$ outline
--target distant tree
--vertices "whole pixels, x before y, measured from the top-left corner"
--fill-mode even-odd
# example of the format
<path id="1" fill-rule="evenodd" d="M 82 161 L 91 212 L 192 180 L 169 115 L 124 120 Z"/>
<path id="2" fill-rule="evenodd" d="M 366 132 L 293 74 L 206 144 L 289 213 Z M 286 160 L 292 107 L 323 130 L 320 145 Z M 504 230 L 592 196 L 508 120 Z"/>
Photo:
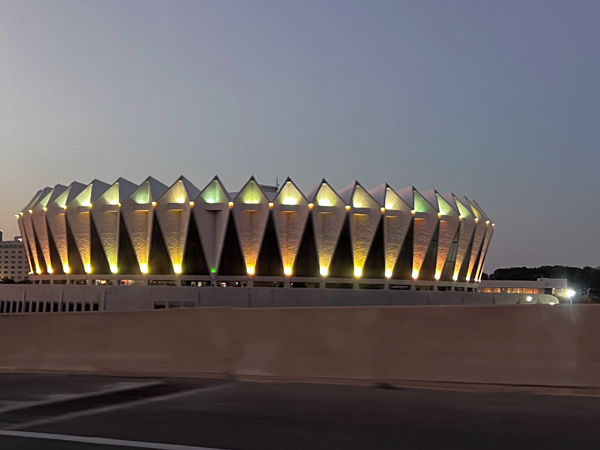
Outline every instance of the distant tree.
<path id="1" fill-rule="evenodd" d="M 5 276 L 0 281 L 0 283 L 5 284 L 15 284 L 15 283 L 14 279 L 9 278 Z"/>
<path id="2" fill-rule="evenodd" d="M 570 286 L 580 289 L 589 289 L 592 291 L 600 291 L 600 270 L 590 267 L 579 268 L 563 266 L 542 266 L 533 268 L 522 267 L 518 267 L 497 269 L 494 273 L 489 276 L 489 279 L 496 280 L 517 280 L 534 281 L 539 278 L 566 278 Z"/>

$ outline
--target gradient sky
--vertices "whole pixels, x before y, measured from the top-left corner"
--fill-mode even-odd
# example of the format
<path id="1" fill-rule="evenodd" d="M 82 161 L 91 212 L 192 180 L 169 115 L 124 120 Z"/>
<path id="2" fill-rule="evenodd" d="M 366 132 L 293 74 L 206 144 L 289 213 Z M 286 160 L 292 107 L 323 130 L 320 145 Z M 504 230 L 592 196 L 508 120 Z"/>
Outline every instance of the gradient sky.
<path id="1" fill-rule="evenodd" d="M 53 184 L 88 183 L 95 178 L 111 183 L 121 175 L 137 184 L 150 174 L 170 186 L 182 173 L 201 189 L 217 173 L 230 190 L 238 190 L 252 174 L 263 184 L 291 176 L 306 193 L 324 177 L 337 189 L 356 179 L 368 189 L 386 181 L 396 189 L 408 186 L 466 195 L 478 201 L 497 226 L 485 272 L 501 267 L 544 265 L 600 266 L 600 1 L 505 0 L 499 1 L 350 1 L 107 1 L 0 1 L 0 226 L 9 237 L 18 233 L 14 216 L 40 188 Z"/>

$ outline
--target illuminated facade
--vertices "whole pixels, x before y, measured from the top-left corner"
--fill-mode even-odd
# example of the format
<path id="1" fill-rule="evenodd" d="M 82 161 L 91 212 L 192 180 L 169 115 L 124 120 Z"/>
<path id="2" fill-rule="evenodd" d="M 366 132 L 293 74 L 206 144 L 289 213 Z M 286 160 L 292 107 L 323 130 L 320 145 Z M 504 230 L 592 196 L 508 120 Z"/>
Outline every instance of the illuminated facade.
<path id="1" fill-rule="evenodd" d="M 260 185 L 253 177 L 236 193 L 228 192 L 216 176 L 201 191 L 183 176 L 169 187 L 150 177 L 138 185 L 120 178 L 111 185 L 95 179 L 88 185 L 75 182 L 68 186 L 58 185 L 40 190 L 18 215 L 18 221 L 35 282 L 67 284 L 149 284 L 206 285 L 457 290 L 472 289 L 481 276 L 494 226 L 479 205 L 466 197 L 432 190 L 420 192 L 411 186 L 397 191 L 385 183 L 369 191 L 356 181 L 336 192 L 324 179 L 306 196 L 289 178 L 279 187 Z"/>

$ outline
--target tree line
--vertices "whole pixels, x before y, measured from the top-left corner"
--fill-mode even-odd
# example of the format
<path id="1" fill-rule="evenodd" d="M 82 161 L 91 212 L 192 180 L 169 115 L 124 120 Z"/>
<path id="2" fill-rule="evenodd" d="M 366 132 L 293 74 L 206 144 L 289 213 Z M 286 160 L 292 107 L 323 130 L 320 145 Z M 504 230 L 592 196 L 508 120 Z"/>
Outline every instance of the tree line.
<path id="1" fill-rule="evenodd" d="M 569 286 L 576 289 L 590 289 L 590 291 L 596 291 L 600 292 L 600 269 L 587 266 L 583 268 L 560 266 L 542 266 L 533 268 L 521 267 L 503 268 L 495 270 L 492 274 L 482 276 L 482 279 L 497 280 L 517 280 L 534 281 L 540 278 L 565 278 L 569 281 Z"/>

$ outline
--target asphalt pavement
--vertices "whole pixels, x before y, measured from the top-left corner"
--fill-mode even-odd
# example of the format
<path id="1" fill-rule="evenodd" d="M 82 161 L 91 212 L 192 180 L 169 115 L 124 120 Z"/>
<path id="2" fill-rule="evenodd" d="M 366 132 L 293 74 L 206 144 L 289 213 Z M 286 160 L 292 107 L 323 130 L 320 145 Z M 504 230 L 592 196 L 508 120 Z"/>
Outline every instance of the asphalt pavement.
<path id="1" fill-rule="evenodd" d="M 234 450 L 429 449 L 600 449 L 600 397 L 593 395 L 542 395 L 530 392 L 495 392 L 413 388 L 362 387 L 304 384 L 266 384 L 219 380 L 177 379 L 178 380 L 26 375 L 0 375 L 0 449 L 116 450 L 138 448 L 166 450 L 211 449 Z"/>

